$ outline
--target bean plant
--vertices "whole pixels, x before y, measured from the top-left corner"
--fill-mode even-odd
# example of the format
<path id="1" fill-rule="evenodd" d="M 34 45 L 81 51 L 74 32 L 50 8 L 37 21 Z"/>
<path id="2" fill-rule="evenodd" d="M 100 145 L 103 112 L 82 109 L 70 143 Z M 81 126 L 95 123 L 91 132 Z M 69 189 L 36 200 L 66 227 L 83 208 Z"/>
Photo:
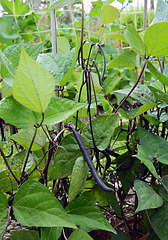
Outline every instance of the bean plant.
<path id="1" fill-rule="evenodd" d="M 139 222 L 138 215 L 143 215 L 143 226 L 147 239 L 158 239 L 167 240 L 168 232 L 167 224 L 168 208 L 168 177 L 167 173 L 168 157 L 168 144 L 167 140 L 168 132 L 168 97 L 167 93 L 168 79 L 167 65 L 168 45 L 168 24 L 163 12 L 168 6 L 163 0 L 158 0 L 155 16 L 152 23 L 144 32 L 138 33 L 133 26 L 129 25 L 124 29 L 123 34 L 114 36 L 125 42 L 130 46 L 130 50 L 117 52 L 106 42 L 107 36 L 107 29 L 121 28 L 113 22 L 119 18 L 119 10 L 110 5 L 110 1 L 103 1 L 97 16 L 99 23 L 99 39 L 92 38 L 88 39 L 84 36 L 84 9 L 82 1 L 82 19 L 80 36 L 76 33 L 75 48 L 70 49 L 69 41 L 64 35 L 57 44 L 61 52 L 53 53 L 41 53 L 42 48 L 48 39 L 38 44 L 13 43 L 0 51 L 1 67 L 1 78 L 0 125 L 2 142 L 7 140 L 4 129 L 5 125 L 9 124 L 11 134 L 9 138 L 11 142 L 11 154 L 5 155 L 4 149 L 0 146 L 0 152 L 6 168 L 0 171 L 0 239 L 3 239 L 7 227 L 12 219 L 16 220 L 30 231 L 19 230 L 11 231 L 12 239 L 46 239 L 50 240 L 63 239 L 92 239 L 88 233 L 95 229 L 102 229 L 112 233 L 111 239 L 134 239 Z M 115 215 L 124 222 L 125 233 L 121 233 L 115 225 L 111 225 L 102 213 L 110 208 L 114 211 Z M 135 200 L 131 226 L 128 222 L 124 213 L 126 198 L 132 190 Z M 73 1 L 55 1 L 48 10 L 57 9 Z M 140 84 L 141 77 L 145 71 L 145 84 Z M 17 0 L 14 7 L 19 3 L 24 9 L 24 4 Z M 5 9 L 6 3 L 2 0 L 2 5 Z"/>

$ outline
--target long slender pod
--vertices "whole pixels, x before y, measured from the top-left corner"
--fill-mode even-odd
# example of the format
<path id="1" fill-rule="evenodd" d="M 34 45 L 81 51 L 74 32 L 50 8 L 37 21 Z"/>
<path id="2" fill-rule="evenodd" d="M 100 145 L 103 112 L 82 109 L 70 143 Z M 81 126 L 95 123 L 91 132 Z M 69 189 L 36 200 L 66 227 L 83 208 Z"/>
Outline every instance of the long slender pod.
<path id="1" fill-rule="evenodd" d="M 97 172 L 95 167 L 94 166 L 90 157 L 80 137 L 77 132 L 72 126 L 68 126 L 72 131 L 79 146 L 83 155 L 83 156 L 87 163 L 93 176 L 95 179 L 95 180 L 100 188 L 104 191 L 109 192 L 113 192 L 115 191 L 111 188 L 107 187 L 101 179 Z"/>

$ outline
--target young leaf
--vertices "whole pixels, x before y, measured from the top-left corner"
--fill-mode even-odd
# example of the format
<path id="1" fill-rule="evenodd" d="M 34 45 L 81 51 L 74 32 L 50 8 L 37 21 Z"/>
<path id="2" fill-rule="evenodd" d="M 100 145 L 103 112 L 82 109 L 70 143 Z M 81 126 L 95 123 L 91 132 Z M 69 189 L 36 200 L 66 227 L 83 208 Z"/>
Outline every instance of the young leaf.
<path id="1" fill-rule="evenodd" d="M 145 56 L 145 47 L 143 42 L 141 38 L 135 29 L 132 25 L 128 25 L 126 30 L 125 30 L 124 34 L 123 34 L 133 51 L 134 51 L 140 55 L 141 56 Z"/>
<path id="2" fill-rule="evenodd" d="M 5 98 L 0 101 L 0 114 L 1 118 L 11 124 L 20 128 L 26 128 L 33 127 L 36 123 L 37 125 L 37 120 L 35 116 L 32 111 L 22 105 L 13 98 L 13 96 L 10 96 Z"/>
<path id="3" fill-rule="evenodd" d="M 147 66 L 151 73 L 153 73 L 154 76 L 159 80 L 161 80 L 159 81 L 166 85 L 168 85 L 168 77 L 158 71 L 150 61 L 148 61 Z"/>
<path id="4" fill-rule="evenodd" d="M 134 183 L 134 186 L 136 190 L 138 197 L 139 202 L 138 207 L 136 210 L 136 212 L 142 211 L 143 210 L 157 208 L 162 206 L 163 204 L 163 199 L 146 183 L 142 181 L 138 180 L 137 179 Z"/>
<path id="5" fill-rule="evenodd" d="M 168 232 L 168 228 L 167 224 L 168 220 L 168 207 L 165 203 L 161 208 L 159 208 L 157 212 L 153 215 L 151 220 L 152 226 L 154 230 L 159 237 L 159 239 L 163 240 L 167 240 Z"/>
<path id="6" fill-rule="evenodd" d="M 160 22 L 162 23 L 157 23 L 153 25 L 152 25 L 146 30 L 144 38 L 144 41 L 146 48 L 148 58 L 150 56 L 155 56 L 159 57 L 162 56 L 166 56 L 168 53 L 168 22 Z"/>
<path id="7" fill-rule="evenodd" d="M 125 52 L 124 52 L 118 56 L 118 57 L 113 60 L 108 64 L 107 69 L 113 68 L 128 67 L 135 68 L 136 64 L 136 54 L 132 51 L 127 51 Z"/>
<path id="8" fill-rule="evenodd" d="M 86 162 L 83 158 L 84 157 L 81 157 L 77 158 L 72 171 L 71 177 L 71 181 L 69 190 L 68 197 L 69 202 L 73 201 L 78 194 L 84 190 L 85 183 L 87 178 L 88 168 L 88 166 Z"/>
<path id="9" fill-rule="evenodd" d="M 0 193 L 0 219 L 1 219 L 0 223 L 0 227 L 2 226 L 6 223 L 7 219 L 7 210 L 8 202 L 6 197 L 1 191 Z"/>
<path id="10" fill-rule="evenodd" d="M 53 97 L 50 102 L 47 109 L 46 110 L 44 114 L 44 124 L 47 125 L 55 124 L 65 120 L 73 114 L 78 110 L 87 105 L 83 103 L 76 103 L 73 101 L 68 99 L 62 98 L 57 98 Z"/>
<path id="11" fill-rule="evenodd" d="M 28 226 L 51 227 L 63 227 L 76 228 L 75 224 L 69 218 L 59 202 L 53 195 L 45 186 L 40 183 L 33 180 L 28 180 L 20 187 L 14 199 L 13 206 L 15 216 L 18 221 L 23 225 Z"/>
<path id="12" fill-rule="evenodd" d="M 78 240 L 76 239 L 85 240 L 93 240 L 93 238 L 91 238 L 89 234 L 82 229 L 76 229 L 70 236 L 68 239 L 69 240 Z"/>
<path id="13" fill-rule="evenodd" d="M 100 17 L 101 21 L 101 25 L 105 25 L 109 23 L 113 23 L 119 16 L 120 14 L 118 9 L 110 5 L 105 5 L 101 8 Z"/>
<path id="14" fill-rule="evenodd" d="M 47 11 L 49 11 L 62 8 L 63 7 L 68 4 L 72 3 L 74 0 L 55 0 L 48 9 Z"/>
<path id="15" fill-rule="evenodd" d="M 55 239 L 53 240 L 58 240 L 61 234 L 62 228 L 63 227 L 50 227 L 52 228 L 47 227 L 43 227 L 42 229 L 41 227 L 41 240 L 51 240 Z"/>
<path id="16" fill-rule="evenodd" d="M 18 143 L 22 146 L 28 149 L 30 145 L 34 135 L 35 128 L 31 128 L 21 131 L 18 133 L 11 136 L 10 139 L 12 139 Z M 40 149 L 45 146 L 46 141 L 46 137 L 45 134 L 41 128 L 38 128 L 38 129 L 34 142 L 32 146 L 31 151 L 36 151 Z"/>
<path id="17" fill-rule="evenodd" d="M 15 75 L 13 87 L 13 95 L 16 100 L 26 107 L 36 112 L 37 112 L 41 113 L 45 111 L 48 105 L 53 94 L 55 82 L 53 76 L 44 68 L 39 64 L 32 59 L 26 52 L 24 48 L 22 46 L 20 61 Z"/>
<path id="18" fill-rule="evenodd" d="M 108 145 L 114 131 L 117 126 L 119 119 L 119 115 L 117 114 L 108 114 L 110 115 L 105 114 L 105 115 L 98 116 L 98 117 L 93 120 L 92 119 L 92 124 L 94 136 L 95 142 L 96 145 L 99 150 L 104 150 Z M 84 129 L 83 133 L 83 137 L 90 143 L 90 147 L 93 146 L 92 139 L 90 132 L 90 127 L 88 124 Z"/>
<path id="19" fill-rule="evenodd" d="M 104 216 L 98 207 L 95 203 L 95 202 L 88 198 L 83 196 L 77 198 L 67 205 L 66 209 L 65 209 L 70 218 L 75 224 L 80 225 L 86 227 L 105 230 L 115 233 L 117 233 L 116 232 Z"/>
<path id="20" fill-rule="evenodd" d="M 29 239 L 34 240 L 40 240 L 39 234 L 38 231 L 28 230 L 30 231 L 25 230 L 27 231 L 23 230 L 14 230 L 10 231 L 10 232 L 12 239 L 13 240 L 24 240 L 22 239 L 27 240 L 31 240 Z"/>

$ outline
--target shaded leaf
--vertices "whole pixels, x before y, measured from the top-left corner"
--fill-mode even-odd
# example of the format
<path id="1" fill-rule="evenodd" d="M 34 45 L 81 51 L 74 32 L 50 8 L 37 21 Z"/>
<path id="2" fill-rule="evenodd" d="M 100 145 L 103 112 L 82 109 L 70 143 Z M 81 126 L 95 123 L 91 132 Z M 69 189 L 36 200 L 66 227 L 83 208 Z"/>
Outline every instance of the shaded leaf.
<path id="1" fill-rule="evenodd" d="M 19 65 L 16 72 L 14 80 L 13 89 L 13 95 L 16 100 L 26 107 L 36 112 L 40 113 L 44 112 L 48 105 L 53 94 L 55 81 L 54 80 L 53 76 L 45 69 L 39 64 L 32 59 L 26 52 L 24 48 L 22 47 L 21 55 Z"/>
<path id="2" fill-rule="evenodd" d="M 162 184 L 159 190 L 159 193 L 166 201 L 168 204 L 168 175 L 167 175 L 163 177 L 162 182 L 164 185 L 164 187 Z"/>
<path id="3" fill-rule="evenodd" d="M 6 197 L 5 194 L 4 195 L 1 191 L 0 194 L 0 227 L 2 226 L 6 223 L 7 219 L 7 210 L 8 202 Z"/>
<path id="4" fill-rule="evenodd" d="M 96 204 L 90 199 L 86 197 L 78 197 L 70 203 L 68 205 L 66 208 L 66 211 L 70 218 L 75 224 L 91 228 L 100 229 L 106 230 L 109 231 L 116 233 L 116 232 L 109 223 L 100 210 Z"/>
<path id="5" fill-rule="evenodd" d="M 78 240 L 76 239 L 85 240 L 91 240 L 94 238 L 91 238 L 89 234 L 83 230 L 81 229 L 76 229 L 70 236 L 68 239 L 69 240 Z"/>
<path id="6" fill-rule="evenodd" d="M 88 168 L 87 162 L 82 158 L 84 157 L 81 157 L 77 158 L 73 167 L 72 173 L 71 176 L 71 181 L 69 190 L 68 197 L 69 202 L 73 201 L 78 194 L 84 190 L 85 183 L 87 178 Z"/>
<path id="7" fill-rule="evenodd" d="M 129 117 L 131 118 L 135 118 L 135 117 L 140 115 L 149 110 L 157 106 L 157 103 L 149 103 L 145 104 L 139 108 L 134 108 L 131 112 L 130 110 Z"/>
<path id="8" fill-rule="evenodd" d="M 102 26 L 103 25 L 105 25 L 109 23 L 113 23 L 119 16 L 120 14 L 118 9 L 110 5 L 104 5 L 101 9 L 100 16 Z"/>
<path id="9" fill-rule="evenodd" d="M 2 84 L 1 93 L 2 91 L 2 95 L 3 99 L 5 97 L 11 96 L 13 92 L 13 91 L 12 87 L 7 84 L 3 81 Z"/>
<path id="10" fill-rule="evenodd" d="M 29 239 L 34 240 L 40 240 L 39 234 L 38 231 L 28 230 L 30 231 L 19 230 L 15 231 L 17 230 L 14 230 L 10 231 L 10 232 L 12 239 L 13 240 L 24 240 L 22 239 L 27 240 L 31 240 Z"/>
<path id="11" fill-rule="evenodd" d="M 38 182 L 32 180 L 28 180 L 20 187 L 14 199 L 13 206 L 15 216 L 18 221 L 23 225 L 28 226 L 51 227 L 62 227 L 62 226 L 66 227 L 75 228 L 74 224 L 67 215 L 66 213 L 57 199 L 53 195 L 45 186 Z"/>
<path id="12" fill-rule="evenodd" d="M 123 77 L 124 76 L 112 76 L 114 77 L 110 77 L 106 79 L 105 78 L 104 84 L 105 88 L 104 86 L 104 92 L 105 90 L 106 94 L 109 94 L 115 87 L 120 81 Z"/>
<path id="13" fill-rule="evenodd" d="M 168 77 L 164 75 L 164 74 L 159 72 L 153 65 L 150 61 L 148 61 L 147 66 L 151 73 L 153 73 L 153 75 L 163 83 L 163 84 L 168 85 Z"/>
<path id="14" fill-rule="evenodd" d="M 0 114 L 1 118 L 11 124 L 20 128 L 28 128 L 34 126 L 36 123 L 37 125 L 37 120 L 35 116 L 32 111 L 28 109 L 22 105 L 13 98 L 13 96 L 9 96 L 0 101 Z"/>
<path id="15" fill-rule="evenodd" d="M 130 240 L 130 238 L 123 233 L 122 232 L 118 232 L 117 234 L 112 236 L 110 240 Z"/>
<path id="16" fill-rule="evenodd" d="M 49 228 L 50 227 L 46 228 L 41 228 L 41 240 L 54 240 L 52 239 L 56 240 L 59 239 L 60 235 L 61 235 L 62 227 L 55 227 Z"/>
<path id="17" fill-rule="evenodd" d="M 30 145 L 34 135 L 35 128 L 28 128 L 28 129 L 21 131 L 20 132 L 13 135 L 9 138 L 14 140 L 22 146 L 28 149 Z M 40 149 L 45 146 L 46 139 L 46 135 L 45 134 L 41 128 L 38 128 L 36 136 L 32 146 L 31 151 L 35 151 Z"/>
<path id="18" fill-rule="evenodd" d="M 138 203 L 138 209 L 137 207 L 136 212 L 142 211 L 143 210 L 157 208 L 163 205 L 163 199 L 146 183 L 142 181 L 138 180 L 137 179 L 134 183 L 134 186 L 136 190 L 138 197 L 139 202 Z"/>
<path id="19" fill-rule="evenodd" d="M 118 57 L 113 60 L 108 64 L 107 69 L 111 68 L 130 67 L 134 68 L 136 65 L 136 54 L 134 52 L 130 51 L 125 51 L 127 52 L 124 52 L 118 56 Z"/>
<path id="20" fill-rule="evenodd" d="M 159 22 L 167 22 L 168 16 L 168 4 L 162 0 L 157 0 L 157 3 L 155 15 L 153 20 L 152 21 L 151 25 L 152 25 Z"/>
<path id="21" fill-rule="evenodd" d="M 159 237 L 159 239 L 163 240 L 167 240 L 168 232 L 168 228 L 167 224 L 168 220 L 168 207 L 165 203 L 161 208 L 160 207 L 154 215 L 153 215 L 151 220 L 152 226 L 154 230 Z"/>
<path id="22" fill-rule="evenodd" d="M 134 51 L 140 55 L 141 56 L 145 56 L 145 47 L 143 42 L 141 38 L 135 29 L 132 25 L 128 25 L 124 33 L 125 34 L 123 34 L 133 51 Z"/>
<path id="23" fill-rule="evenodd" d="M 44 123 L 45 125 L 49 125 L 53 124 L 58 123 L 65 120 L 73 114 L 78 110 L 87 105 L 83 103 L 75 103 L 74 101 L 64 98 L 60 98 L 52 97 L 52 98 L 44 114 Z"/>
<path id="24" fill-rule="evenodd" d="M 162 56 L 166 56 L 168 53 L 168 22 L 160 22 L 162 23 L 157 23 L 153 25 L 152 25 L 148 28 L 147 29 L 145 33 L 144 39 L 145 47 L 146 45 L 147 56 L 158 56 L 156 57 Z"/>

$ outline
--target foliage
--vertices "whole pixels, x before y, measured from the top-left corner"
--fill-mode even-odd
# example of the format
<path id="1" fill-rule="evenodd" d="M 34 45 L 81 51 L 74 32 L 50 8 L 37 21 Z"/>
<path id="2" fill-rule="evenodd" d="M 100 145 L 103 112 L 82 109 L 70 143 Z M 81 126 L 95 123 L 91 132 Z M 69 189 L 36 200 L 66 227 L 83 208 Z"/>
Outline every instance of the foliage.
<path id="1" fill-rule="evenodd" d="M 97 228 L 115 233 L 111 239 L 130 239 L 132 234 L 126 222 L 123 209 L 128 192 L 132 189 L 135 196 L 134 227 L 138 224 L 136 220 L 136 213 L 142 211 L 144 215 L 144 230 L 163 240 L 167 238 L 167 226 L 168 178 L 166 174 L 168 162 L 167 138 L 168 132 L 168 119 L 167 112 L 168 104 L 167 87 L 168 23 L 160 19 L 162 0 L 158 0 L 158 6 L 154 20 L 155 24 L 148 27 L 143 36 L 138 33 L 132 25 L 127 26 L 123 35 L 117 36 L 129 44 L 131 51 L 120 52 L 118 56 L 115 50 L 108 44 L 102 44 L 107 29 L 120 29 L 120 26 L 113 23 L 119 17 L 119 11 L 110 5 L 111 1 L 104 2 L 100 1 L 95 2 L 96 7 L 91 11 L 91 15 L 95 14 L 99 24 L 99 36 L 92 41 L 83 36 L 84 14 L 84 9 L 82 8 L 81 36 L 79 45 L 78 31 L 75 36 L 66 31 L 58 40 L 58 53 L 41 53 L 42 48 L 49 41 L 45 39 L 40 44 L 30 45 L 19 41 L 27 41 L 19 35 L 21 28 L 14 28 L 13 22 L 19 26 L 23 20 L 19 15 L 28 13 L 28 8 L 18 0 L 14 2 L 2 1 L 3 8 L 9 13 L 18 12 L 16 18 L 2 18 L 2 43 L 0 52 L 1 66 L 1 81 L 0 124 L 2 141 L 6 141 L 4 126 L 10 124 L 11 133 L 9 137 L 12 142 L 11 151 L 8 156 L 0 146 L 0 152 L 6 168 L 0 171 L 0 239 L 2 239 L 11 216 L 21 224 L 30 229 L 30 231 L 11 231 L 12 239 L 85 239 L 92 239 L 87 232 Z M 124 219 L 127 235 L 116 231 L 100 211 L 109 207 L 112 208 L 117 216 Z M 73 1 L 55 1 L 49 10 L 61 7 Z M 76 43 L 76 47 L 71 49 L 68 39 L 70 35 Z M 142 75 L 145 70 L 145 84 L 139 84 Z M 59 97 L 55 97 L 55 90 L 59 93 Z"/>

